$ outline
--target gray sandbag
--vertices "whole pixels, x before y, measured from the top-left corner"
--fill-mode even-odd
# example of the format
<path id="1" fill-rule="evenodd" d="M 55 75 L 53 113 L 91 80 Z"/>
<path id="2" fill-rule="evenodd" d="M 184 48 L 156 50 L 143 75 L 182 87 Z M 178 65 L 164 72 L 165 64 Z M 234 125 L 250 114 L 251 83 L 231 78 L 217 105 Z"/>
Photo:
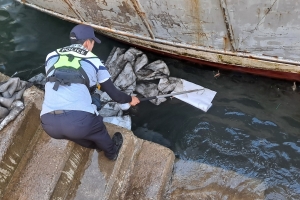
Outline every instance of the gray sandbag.
<path id="1" fill-rule="evenodd" d="M 136 72 L 137 78 L 137 80 L 153 80 L 158 79 L 165 78 L 169 77 L 170 73 L 170 72 L 165 62 L 161 60 L 157 60 L 147 65 L 138 71 Z"/>
<path id="2" fill-rule="evenodd" d="M 0 106 L 0 121 L 1 121 L 9 114 L 9 110 L 7 108 Z"/>
<path id="3" fill-rule="evenodd" d="M 137 92 L 145 97 L 147 97 L 156 96 L 161 94 L 157 88 L 157 84 L 151 83 L 146 83 L 148 84 L 142 83 L 138 84 L 137 84 L 136 88 L 136 92 Z M 167 100 L 166 98 L 160 98 L 156 99 L 150 100 L 150 102 L 156 105 L 158 105 Z"/>
<path id="4" fill-rule="evenodd" d="M 133 71 L 132 65 L 128 62 L 120 74 L 119 74 L 114 83 L 118 88 L 123 91 L 128 89 L 130 86 L 134 86 L 130 88 L 132 89 L 131 93 L 135 90 L 136 82 L 136 76 L 134 72 Z M 126 93 L 130 92 L 131 91 L 127 91 Z"/>
<path id="5" fill-rule="evenodd" d="M 112 101 L 112 100 L 109 95 L 105 92 L 103 92 L 99 90 L 98 91 L 94 91 L 100 94 L 100 101 L 103 102 L 107 102 Z"/>
<path id="6" fill-rule="evenodd" d="M 0 130 L 2 130 L 7 124 L 15 119 L 21 112 L 24 108 L 25 108 L 23 102 L 18 100 L 16 101 L 14 101 L 11 106 L 9 114 L 4 118 L 0 124 Z"/>
<path id="7" fill-rule="evenodd" d="M 126 65 L 127 63 L 127 62 L 124 58 L 124 54 L 121 55 L 117 58 L 113 64 L 114 65 L 109 66 L 108 70 L 111 76 L 111 80 L 114 82 L 115 80 L 122 71 Z"/>
<path id="8" fill-rule="evenodd" d="M 158 90 L 165 94 L 173 91 L 176 87 L 176 86 L 181 85 L 182 85 L 181 79 L 179 78 L 171 77 L 167 77 L 169 78 L 164 78 L 160 79 L 159 83 L 158 84 Z"/>
<path id="9" fill-rule="evenodd" d="M 150 69 L 154 71 L 155 72 L 159 72 L 168 76 L 170 75 L 170 72 L 168 67 L 165 62 L 161 60 L 156 60 L 158 61 L 155 61 L 151 63 L 146 66 L 145 65 L 145 69 Z"/>
<path id="10" fill-rule="evenodd" d="M 0 93 L 2 93 L 2 96 L 8 98 L 12 97 L 13 93 L 17 90 L 16 89 L 18 86 L 20 82 L 20 79 L 17 77 L 13 78 L 10 78 L 9 80 L 2 83 L 1 82 L 0 89 Z"/>
<path id="11" fill-rule="evenodd" d="M 109 102 L 107 103 L 103 106 L 99 112 L 99 114 L 103 117 L 122 116 L 123 112 L 120 108 L 118 104 L 119 103 L 113 102 Z"/>
<path id="12" fill-rule="evenodd" d="M 15 95 L 15 100 L 21 100 L 22 97 L 24 92 L 27 88 L 28 87 L 24 87 L 24 88 L 16 92 L 15 91 L 14 97 Z"/>
<path id="13" fill-rule="evenodd" d="M 9 108 L 12 104 L 16 97 L 16 95 L 15 95 L 10 98 L 0 97 L 0 102 L 1 106 L 6 107 L 4 108 Z"/>
<path id="14" fill-rule="evenodd" d="M 113 68 L 113 65 L 119 56 L 122 55 L 125 51 L 125 49 L 117 47 L 114 47 L 110 53 L 105 63 L 105 65 L 108 69 L 109 68 L 112 66 Z"/>
<path id="15" fill-rule="evenodd" d="M 18 77 L 13 77 L 15 78 L 11 78 L 4 82 L 0 83 L 0 94 L 1 92 L 0 101 L 0 119 L 1 123 L 0 126 L 0 130 L 2 130 L 8 123 L 16 118 L 20 112 L 24 109 L 24 105 L 22 101 L 20 101 L 22 98 L 24 91 L 31 85 L 28 82 L 20 80 Z"/>
<path id="16" fill-rule="evenodd" d="M 44 85 L 46 84 L 46 77 L 43 73 L 39 73 L 41 74 L 38 74 L 29 79 L 28 82 L 35 84 Z"/>
<path id="17" fill-rule="evenodd" d="M 132 66 L 133 64 L 133 63 L 136 59 L 138 57 L 142 55 L 143 53 L 143 52 L 135 48 L 132 47 L 130 48 L 126 51 L 124 55 L 124 59 L 130 62 L 131 62 Z"/>
<path id="18" fill-rule="evenodd" d="M 134 71 L 137 72 L 146 65 L 148 64 L 148 57 L 144 54 L 140 55 L 142 56 L 136 58 L 136 60 L 134 64 Z"/>

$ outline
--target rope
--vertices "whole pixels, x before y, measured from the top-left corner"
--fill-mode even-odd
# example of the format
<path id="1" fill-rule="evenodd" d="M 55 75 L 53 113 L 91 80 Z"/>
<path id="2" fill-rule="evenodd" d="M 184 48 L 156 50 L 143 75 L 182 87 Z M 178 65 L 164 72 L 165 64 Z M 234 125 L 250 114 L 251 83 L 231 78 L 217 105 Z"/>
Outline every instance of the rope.
<path id="1" fill-rule="evenodd" d="M 25 72 L 30 71 L 30 73 L 31 75 L 32 71 L 36 70 L 42 67 L 45 67 L 45 64 L 42 65 L 38 67 L 33 69 L 29 69 L 16 72 L 11 76 L 11 78 L 18 74 Z"/>

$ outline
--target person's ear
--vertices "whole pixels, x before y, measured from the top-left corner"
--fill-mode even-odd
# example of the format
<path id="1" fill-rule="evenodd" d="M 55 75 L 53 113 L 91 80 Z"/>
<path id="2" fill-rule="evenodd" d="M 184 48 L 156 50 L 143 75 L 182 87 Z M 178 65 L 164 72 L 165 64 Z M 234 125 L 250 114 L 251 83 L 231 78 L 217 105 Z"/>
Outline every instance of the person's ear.
<path id="1" fill-rule="evenodd" d="M 87 39 L 89 40 L 85 40 L 85 43 L 84 41 L 83 46 L 89 50 L 90 52 L 93 47 L 92 45 L 93 45 L 91 40 Z"/>
<path id="2" fill-rule="evenodd" d="M 82 45 L 87 48 L 88 46 L 88 41 L 90 40 L 85 40 L 83 44 Z"/>
<path id="3" fill-rule="evenodd" d="M 94 46 L 95 41 L 93 40 L 89 40 L 89 49 L 91 52 Z"/>

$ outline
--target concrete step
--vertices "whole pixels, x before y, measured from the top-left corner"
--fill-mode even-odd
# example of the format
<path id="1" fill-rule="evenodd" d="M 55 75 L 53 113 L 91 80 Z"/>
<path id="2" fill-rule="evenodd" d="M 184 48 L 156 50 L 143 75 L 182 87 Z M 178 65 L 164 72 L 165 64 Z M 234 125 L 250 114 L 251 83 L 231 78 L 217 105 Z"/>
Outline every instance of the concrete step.
<path id="1" fill-rule="evenodd" d="M 33 114 L 32 116 L 28 115 L 18 117 L 12 125 L 16 128 L 10 128 L 10 126 L 6 127 L 1 134 L 0 143 L 1 152 L 0 150 L 1 157 L 0 164 L 0 186 L 1 196 L 7 185 L 10 182 L 11 178 L 19 164 L 19 163 L 25 152 L 36 135 L 36 129 L 39 125 L 38 111 L 36 108 L 32 108 L 29 113 Z"/>
<path id="2" fill-rule="evenodd" d="M 180 160 L 174 161 L 175 157 L 172 151 L 160 145 L 137 138 L 131 131 L 111 124 L 106 123 L 107 129 L 111 136 L 116 132 L 121 132 L 124 140 L 118 159 L 114 161 L 108 160 L 103 153 L 94 151 L 65 140 L 58 140 L 50 138 L 41 128 L 39 115 L 43 99 L 44 93 L 33 86 L 24 92 L 25 110 L 13 121 L 0 131 L 0 199 L 6 200 L 17 199 L 32 199 L 36 200 L 57 199 L 61 200 L 66 199 L 90 200 L 94 199 L 109 200 L 113 199 L 128 200 L 159 199 L 168 200 L 187 199 L 191 200 L 206 199 L 265 199 L 265 186 L 263 181 L 242 175 L 236 172 L 197 162 Z M 7 78 L 0 73 L 0 82 Z"/>
<path id="3" fill-rule="evenodd" d="M 2 197 L 5 190 L 21 160 L 27 148 L 29 147 L 36 136 L 37 128 L 39 127 L 40 123 L 39 115 L 40 111 L 41 101 L 43 93 L 39 90 L 27 90 L 31 93 L 24 94 L 24 100 L 25 108 L 22 113 L 18 115 L 16 119 L 8 124 L 0 133 L 0 198 Z M 0 73 L 0 80 L 3 81 L 9 78 Z M 26 98 L 26 94 L 29 97 L 31 98 Z"/>
<path id="4" fill-rule="evenodd" d="M 141 141 L 139 140 L 131 134 L 130 134 L 128 130 L 111 124 L 106 123 L 107 130 L 111 136 L 116 132 L 121 132 L 123 136 L 123 144 L 118 157 L 117 161 L 111 161 L 105 157 L 103 152 L 97 153 L 99 152 L 94 151 L 91 161 L 88 165 L 77 191 L 73 199 L 90 199 L 121 199 L 119 198 L 113 198 L 113 196 L 118 196 L 124 192 L 127 183 L 130 176 L 130 171 L 133 167 L 135 158 L 137 153 L 141 147 Z"/>
<path id="5" fill-rule="evenodd" d="M 16 199 L 37 199 L 41 200 L 50 198 L 59 179 L 66 163 L 70 155 L 73 148 L 74 144 L 65 140 L 56 140 L 51 138 L 40 128 L 38 132 L 39 137 L 38 138 L 34 145 L 30 146 L 25 153 L 20 162 L 10 182 L 5 191 L 3 196 L 3 200 Z"/>
<path id="6" fill-rule="evenodd" d="M 125 200 L 132 199 L 154 199 L 156 200 L 165 199 L 167 185 L 168 185 L 171 177 L 175 156 L 171 150 L 155 143 L 144 141 L 142 145 L 141 150 L 137 156 L 130 178 L 126 192 L 123 199 Z"/>
<path id="7" fill-rule="evenodd" d="M 27 89 L 24 93 L 25 110 L 13 121 L 6 126 L 0 133 L 0 199 L 6 200 L 15 199 L 88 199 L 158 199 L 164 199 L 166 191 L 166 187 L 170 179 L 173 167 L 174 155 L 170 150 L 160 145 L 139 139 L 130 131 L 121 127 L 106 123 L 107 129 L 111 136 L 116 132 L 121 132 L 124 139 L 123 145 L 116 161 L 111 161 L 106 158 L 102 152 L 97 152 L 80 146 L 72 142 L 50 138 L 41 128 L 39 115 L 41 108 L 44 93 L 35 87 Z"/>
<path id="8" fill-rule="evenodd" d="M 165 194 L 165 190 L 173 169 L 174 155 L 171 150 L 156 144 L 138 138 L 130 131 L 111 124 L 106 124 L 108 130 L 111 136 L 118 131 L 122 133 L 124 140 L 118 159 L 114 162 L 107 159 L 101 151 L 98 155 L 96 151 L 93 153 L 91 162 L 87 168 L 76 193 L 73 199 L 90 199 L 88 200 L 99 199 L 103 200 L 108 199 L 162 199 Z"/>
<path id="9" fill-rule="evenodd" d="M 84 148 L 79 145 L 75 144 L 70 155 L 70 156 L 66 162 L 64 168 L 61 173 L 60 177 L 55 187 L 50 199 L 60 199 L 58 200 L 67 199 L 73 199 L 73 197 L 81 181 L 83 175 L 86 169 L 86 165 L 91 159 L 91 153 L 92 153 L 91 149 Z"/>
<path id="10" fill-rule="evenodd" d="M 261 199 L 265 199 L 264 194 L 266 188 L 262 180 L 247 177 L 236 172 L 220 168 L 202 163 L 195 162 L 193 161 L 177 160 L 174 165 L 174 172 L 172 176 L 172 182 L 170 185 L 168 194 L 166 199 L 175 200 L 190 199 L 188 200 L 209 199 L 224 199 L 239 200 L 241 199 L 246 200 Z"/>
<path id="11" fill-rule="evenodd" d="M 24 99 L 25 109 L 15 120 L 10 123 L 1 131 L 0 138 L 1 157 L 0 164 L 0 199 L 62 199 L 68 195 L 77 185 L 84 171 L 84 167 L 89 157 L 90 150 L 65 140 L 56 140 L 49 137 L 42 129 L 40 125 L 40 119 L 39 115 L 43 96 L 43 92 L 33 87 L 26 90 L 24 94 Z"/>

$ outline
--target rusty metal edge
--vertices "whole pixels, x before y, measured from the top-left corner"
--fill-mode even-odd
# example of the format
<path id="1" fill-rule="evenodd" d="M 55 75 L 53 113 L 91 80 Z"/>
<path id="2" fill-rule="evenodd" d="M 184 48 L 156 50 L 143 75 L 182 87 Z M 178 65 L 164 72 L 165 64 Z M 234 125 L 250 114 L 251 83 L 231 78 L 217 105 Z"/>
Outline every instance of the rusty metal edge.
<path id="1" fill-rule="evenodd" d="M 151 26 L 148 20 L 145 16 L 145 14 L 142 10 L 142 7 L 138 0 L 131 0 L 132 3 L 136 11 L 140 17 L 147 29 L 152 39 L 155 39 L 155 36 L 151 28 Z"/>
<path id="2" fill-rule="evenodd" d="M 84 20 L 81 16 L 79 12 L 73 7 L 69 0 L 64 0 L 69 7 L 71 10 L 72 8 L 72 10 L 78 17 L 81 21 L 85 21 Z"/>
<path id="3" fill-rule="evenodd" d="M 220 0 L 220 2 L 221 10 L 223 11 L 225 27 L 226 27 L 228 36 L 230 41 L 231 46 L 234 51 L 236 51 L 236 47 L 234 39 L 234 34 L 231 26 L 230 19 L 228 12 L 227 6 L 225 0 Z"/>
<path id="4" fill-rule="evenodd" d="M 222 59 L 218 59 L 223 56 L 227 57 L 226 60 L 230 60 L 229 57 L 239 62 L 235 63 L 243 63 L 248 60 L 254 63 L 253 65 L 239 66 L 241 68 L 249 68 L 261 70 L 271 70 L 275 72 L 282 72 L 289 73 L 300 74 L 300 62 L 292 60 L 268 56 L 260 55 L 256 55 L 248 53 L 238 52 L 233 52 L 198 46 L 194 46 L 186 44 L 181 44 L 167 41 L 159 39 L 152 39 L 148 37 L 144 37 L 140 35 L 132 34 L 122 31 L 115 30 L 102 26 L 89 23 L 84 23 L 91 26 L 103 34 L 116 39 L 123 42 L 128 43 L 134 44 L 137 46 L 141 46 L 147 49 L 182 57 L 187 57 L 187 60 L 196 60 L 215 63 L 216 62 L 221 62 L 218 64 L 225 65 L 235 65 L 234 63 L 224 62 L 222 64 Z M 24 2 L 21 0 L 15 0 L 40 11 L 71 22 L 80 24 L 85 22 L 72 18 L 40 7 L 35 5 Z M 276 65 L 276 67 L 268 68 L 262 68 L 261 65 L 262 64 L 268 63 Z M 280 66 L 281 65 L 287 69 L 281 69 Z M 195 53 L 183 53 L 188 51 Z"/>

